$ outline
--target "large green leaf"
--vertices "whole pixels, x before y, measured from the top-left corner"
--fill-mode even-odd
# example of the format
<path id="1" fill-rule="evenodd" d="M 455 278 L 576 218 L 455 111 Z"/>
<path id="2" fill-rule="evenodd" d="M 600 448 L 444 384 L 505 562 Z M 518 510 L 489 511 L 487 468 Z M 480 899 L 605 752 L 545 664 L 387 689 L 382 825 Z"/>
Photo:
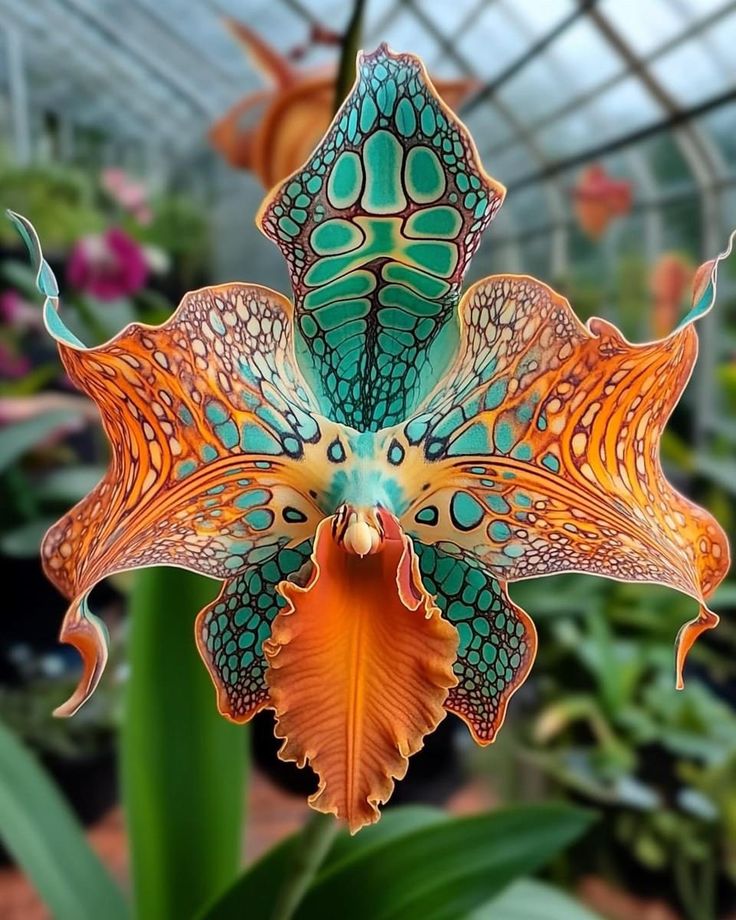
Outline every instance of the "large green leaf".
<path id="1" fill-rule="evenodd" d="M 517 877 L 532 872 L 585 831 L 591 820 L 590 813 L 570 806 L 553 804 L 505 809 L 490 814 L 458 819 L 444 818 L 431 811 L 413 811 L 406 823 L 391 827 L 392 815 L 389 811 L 376 828 L 367 829 L 351 842 L 341 838 L 334 846 L 323 867 L 293 915 L 296 920 L 348 916 L 353 920 L 398 920 L 409 917 L 420 917 L 424 920 L 455 920 L 480 907 Z M 273 917 L 273 883 L 287 884 L 289 867 L 297 864 L 300 840 L 298 834 L 273 851 L 241 878 L 225 896 L 203 914 L 203 920 L 237 920 L 246 915 L 256 920 Z"/>
<path id="2" fill-rule="evenodd" d="M 212 598 L 216 590 L 214 582 L 178 569 L 155 569 L 139 572 L 131 598 L 130 671 L 123 727 L 123 784 L 137 917 L 146 918 L 187 920 L 236 878 L 240 863 L 246 757 L 244 728 L 228 723 L 217 711 L 213 687 L 195 648 L 193 618 Z"/>
<path id="3" fill-rule="evenodd" d="M 274 847 L 244 873 L 233 886 L 201 915 L 202 920 L 239 920 L 244 916 L 246 904 L 248 917 L 257 920 L 273 917 L 281 899 L 286 882 L 302 864 L 304 851 L 314 847 L 314 834 L 308 826 Z M 334 867 L 391 840 L 398 839 L 412 831 L 448 820 L 447 816 L 439 810 L 421 806 L 410 806 L 387 811 L 378 824 L 364 830 L 355 838 L 342 831 L 334 841 L 324 860 L 325 867 Z M 310 820 L 310 826 L 317 825 L 329 833 L 325 823 L 334 819 L 315 814 Z"/>
<path id="4" fill-rule="evenodd" d="M 516 878 L 533 872 L 586 829 L 592 819 L 588 812 L 565 805 L 550 804 L 503 809 L 490 814 L 461 818 L 411 832 L 330 869 L 318 878 L 295 915 L 300 920 L 323 917 L 331 905 L 338 907 L 337 915 L 350 916 L 351 920 L 399 920 L 406 917 L 420 917 L 424 920 L 454 920 L 477 907 Z"/>
<path id="5" fill-rule="evenodd" d="M 515 882 L 500 895 L 467 916 L 466 920 L 601 920 L 599 915 L 595 914 L 565 893 L 550 885 L 533 879 L 522 879 Z"/>
<path id="6" fill-rule="evenodd" d="M 440 809 L 421 805 L 411 805 L 395 808 L 388 808 L 378 823 L 364 829 L 359 835 L 351 836 L 344 831 L 337 837 L 325 861 L 325 869 L 338 867 L 343 861 L 353 859 L 380 846 L 417 830 L 450 820 L 449 815 Z"/>
<path id="7" fill-rule="evenodd" d="M 90 847 L 78 822 L 43 769 L 8 729 L 0 724 L 0 839 L 30 879 L 56 920 L 116 920 L 127 917 L 127 909 L 121 893 Z"/>

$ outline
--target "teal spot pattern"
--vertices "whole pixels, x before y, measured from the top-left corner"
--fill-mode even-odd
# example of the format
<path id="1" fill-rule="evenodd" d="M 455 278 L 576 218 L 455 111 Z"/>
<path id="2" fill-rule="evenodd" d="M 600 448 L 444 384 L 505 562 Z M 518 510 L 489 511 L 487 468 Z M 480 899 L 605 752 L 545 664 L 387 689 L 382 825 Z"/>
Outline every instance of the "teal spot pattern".
<path id="1" fill-rule="evenodd" d="M 500 727 L 510 697 L 525 679 L 533 660 L 536 642 L 533 626 L 527 617 L 513 605 L 507 595 L 505 586 L 473 560 L 448 554 L 435 546 L 415 543 L 423 583 L 426 589 L 435 595 L 444 617 L 458 629 L 459 649 L 454 668 L 459 684 L 449 691 L 446 707 L 469 723 L 476 738 L 485 743 L 492 741 Z"/>
<path id="2" fill-rule="evenodd" d="M 225 583 L 218 599 L 202 612 L 197 622 L 198 642 L 208 669 L 219 692 L 225 698 L 229 715 L 242 722 L 269 699 L 265 680 L 266 662 L 263 653 L 263 643 L 270 635 L 272 621 L 285 602 L 275 590 L 277 584 L 295 573 L 308 561 L 312 542 L 306 542 L 294 549 L 277 548 L 270 559 L 235 576 Z"/>

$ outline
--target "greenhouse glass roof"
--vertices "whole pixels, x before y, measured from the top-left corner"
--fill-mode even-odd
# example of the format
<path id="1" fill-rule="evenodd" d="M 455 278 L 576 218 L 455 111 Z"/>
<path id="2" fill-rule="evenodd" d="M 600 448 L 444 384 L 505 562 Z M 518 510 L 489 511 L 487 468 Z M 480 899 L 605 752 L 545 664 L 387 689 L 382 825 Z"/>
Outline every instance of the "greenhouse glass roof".
<path id="1" fill-rule="evenodd" d="M 661 206 L 697 193 L 706 206 L 722 212 L 736 164 L 736 4 L 719 0 L 546 0 L 453 0 L 452 4 L 417 0 L 367 0 L 362 45 L 369 48 L 380 41 L 421 55 L 434 75 L 451 78 L 472 77 L 477 84 L 462 109 L 487 168 L 513 191 L 497 223 L 496 242 L 529 243 L 569 221 L 568 194 L 580 166 L 598 158 L 637 183 L 636 209 L 642 213 L 647 246 L 656 251 L 667 228 Z M 0 0 L 0 16 L 8 53 L 0 78 L 12 81 L 14 67 L 22 65 L 29 113 L 48 112 L 145 150 L 162 150 L 174 166 L 203 150 L 207 126 L 240 98 L 262 86 L 262 79 L 223 24 L 226 16 L 240 18 L 283 54 L 300 51 L 300 66 L 316 66 L 336 59 L 335 47 L 308 41 L 315 28 L 342 31 L 352 5 L 334 0 L 271 0 L 190 2 L 183 0 Z M 565 245 L 552 250 L 552 275 L 564 271 Z M 719 240 L 726 221 L 718 214 L 708 223 Z M 646 217 L 656 203 L 658 219 Z"/>

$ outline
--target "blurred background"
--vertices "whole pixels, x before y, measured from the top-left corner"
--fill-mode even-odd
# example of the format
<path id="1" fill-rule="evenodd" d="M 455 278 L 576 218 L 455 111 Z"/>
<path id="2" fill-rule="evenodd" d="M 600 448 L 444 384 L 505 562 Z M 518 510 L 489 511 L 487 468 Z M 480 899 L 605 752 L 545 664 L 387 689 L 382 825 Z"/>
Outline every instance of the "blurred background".
<path id="1" fill-rule="evenodd" d="M 244 279 L 288 291 L 287 273 L 278 251 L 255 229 L 253 218 L 267 187 L 300 165 L 330 119 L 351 5 L 333 0 L 33 0 L 0 0 L 0 203 L 32 219 L 62 287 L 67 319 L 87 344 L 104 341 L 133 319 L 161 323 L 187 290 L 210 283 Z M 532 273 L 567 295 L 580 317 L 604 316 L 638 342 L 672 331 L 686 306 L 694 269 L 723 249 L 736 216 L 736 3 L 723 0 L 367 0 L 358 6 L 362 48 L 382 42 L 421 55 L 437 85 L 470 128 L 486 169 L 508 187 L 508 197 L 472 263 L 469 281 L 497 271 Z M 736 581 L 725 582 L 712 602 L 722 625 L 701 639 L 690 657 L 686 692 L 674 691 L 673 640 L 680 625 L 694 614 L 692 601 L 665 590 L 567 576 L 513 586 L 511 596 L 535 618 L 540 650 L 531 678 L 514 699 L 498 743 L 476 750 L 461 723 L 450 716 L 413 764 L 394 801 L 432 803 L 458 814 L 553 799 L 591 806 L 600 817 L 585 835 L 559 853 L 544 877 L 574 898 L 586 917 L 704 920 L 736 917 L 736 619 Z M 129 577 L 116 578 L 95 592 L 95 605 L 111 629 L 113 660 L 96 696 L 74 719 L 58 722 L 49 715 L 79 676 L 77 653 L 55 641 L 66 604 L 42 575 L 37 549 L 44 530 L 99 480 L 107 453 L 94 408 L 73 391 L 41 322 L 40 304 L 25 253 L 9 222 L 0 222 L 0 663 L 0 723 L 32 750 L 90 834 L 94 849 L 125 887 L 130 867 L 117 778 L 119 731 L 128 667 Z M 699 366 L 661 444 L 669 477 L 681 490 L 709 508 L 731 535 L 736 517 L 736 281 L 734 260 L 722 267 L 717 308 L 700 324 Z M 268 714 L 251 728 L 246 853 L 251 859 L 303 824 L 312 777 L 276 761 Z M 50 915 L 10 853 L 0 850 L 0 919 Z"/>

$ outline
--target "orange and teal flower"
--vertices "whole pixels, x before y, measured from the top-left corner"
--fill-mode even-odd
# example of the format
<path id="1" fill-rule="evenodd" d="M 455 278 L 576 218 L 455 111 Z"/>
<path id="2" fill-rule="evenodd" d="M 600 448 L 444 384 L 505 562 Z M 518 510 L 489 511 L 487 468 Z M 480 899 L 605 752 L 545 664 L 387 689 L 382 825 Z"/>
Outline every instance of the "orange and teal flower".
<path id="1" fill-rule="evenodd" d="M 306 165 L 269 194 L 259 214 L 259 226 L 283 251 L 291 274 L 293 301 L 258 285 L 232 283 L 188 293 L 169 321 L 157 328 L 134 324 L 104 345 L 88 349 L 62 324 L 56 285 L 29 223 L 15 218 L 38 262 L 38 284 L 46 296 L 45 319 L 71 380 L 97 403 L 113 454 L 100 485 L 47 533 L 41 553 L 48 576 L 72 600 L 60 637 L 78 648 L 86 665 L 80 687 L 58 713 L 69 716 L 91 695 L 106 661 L 105 629 L 87 607 L 94 584 L 114 572 L 156 565 L 181 566 L 223 580 L 221 595 L 198 615 L 195 639 L 216 686 L 220 712 L 241 723 L 266 706 L 275 711 L 283 758 L 311 764 L 321 780 L 311 804 L 346 819 L 353 830 L 373 821 L 415 752 L 448 711 L 463 719 L 480 745 L 495 739 L 511 697 L 529 672 L 537 647 L 533 622 L 508 597 L 507 584 L 519 579 L 572 571 L 670 586 L 696 599 L 700 612 L 679 632 L 676 680 L 695 637 L 718 622 L 705 603 L 729 567 L 727 539 L 711 516 L 676 492 L 664 477 L 658 456 L 661 432 L 691 373 L 697 350 L 694 322 L 714 300 L 717 261 L 704 266 L 697 277 L 693 308 L 674 332 L 658 342 L 634 346 L 603 319 L 581 324 L 564 298 L 530 276 L 492 275 L 460 293 L 465 270 L 506 190 L 484 172 L 467 131 L 436 95 L 419 60 L 381 48 L 359 60 L 358 82 Z"/>

